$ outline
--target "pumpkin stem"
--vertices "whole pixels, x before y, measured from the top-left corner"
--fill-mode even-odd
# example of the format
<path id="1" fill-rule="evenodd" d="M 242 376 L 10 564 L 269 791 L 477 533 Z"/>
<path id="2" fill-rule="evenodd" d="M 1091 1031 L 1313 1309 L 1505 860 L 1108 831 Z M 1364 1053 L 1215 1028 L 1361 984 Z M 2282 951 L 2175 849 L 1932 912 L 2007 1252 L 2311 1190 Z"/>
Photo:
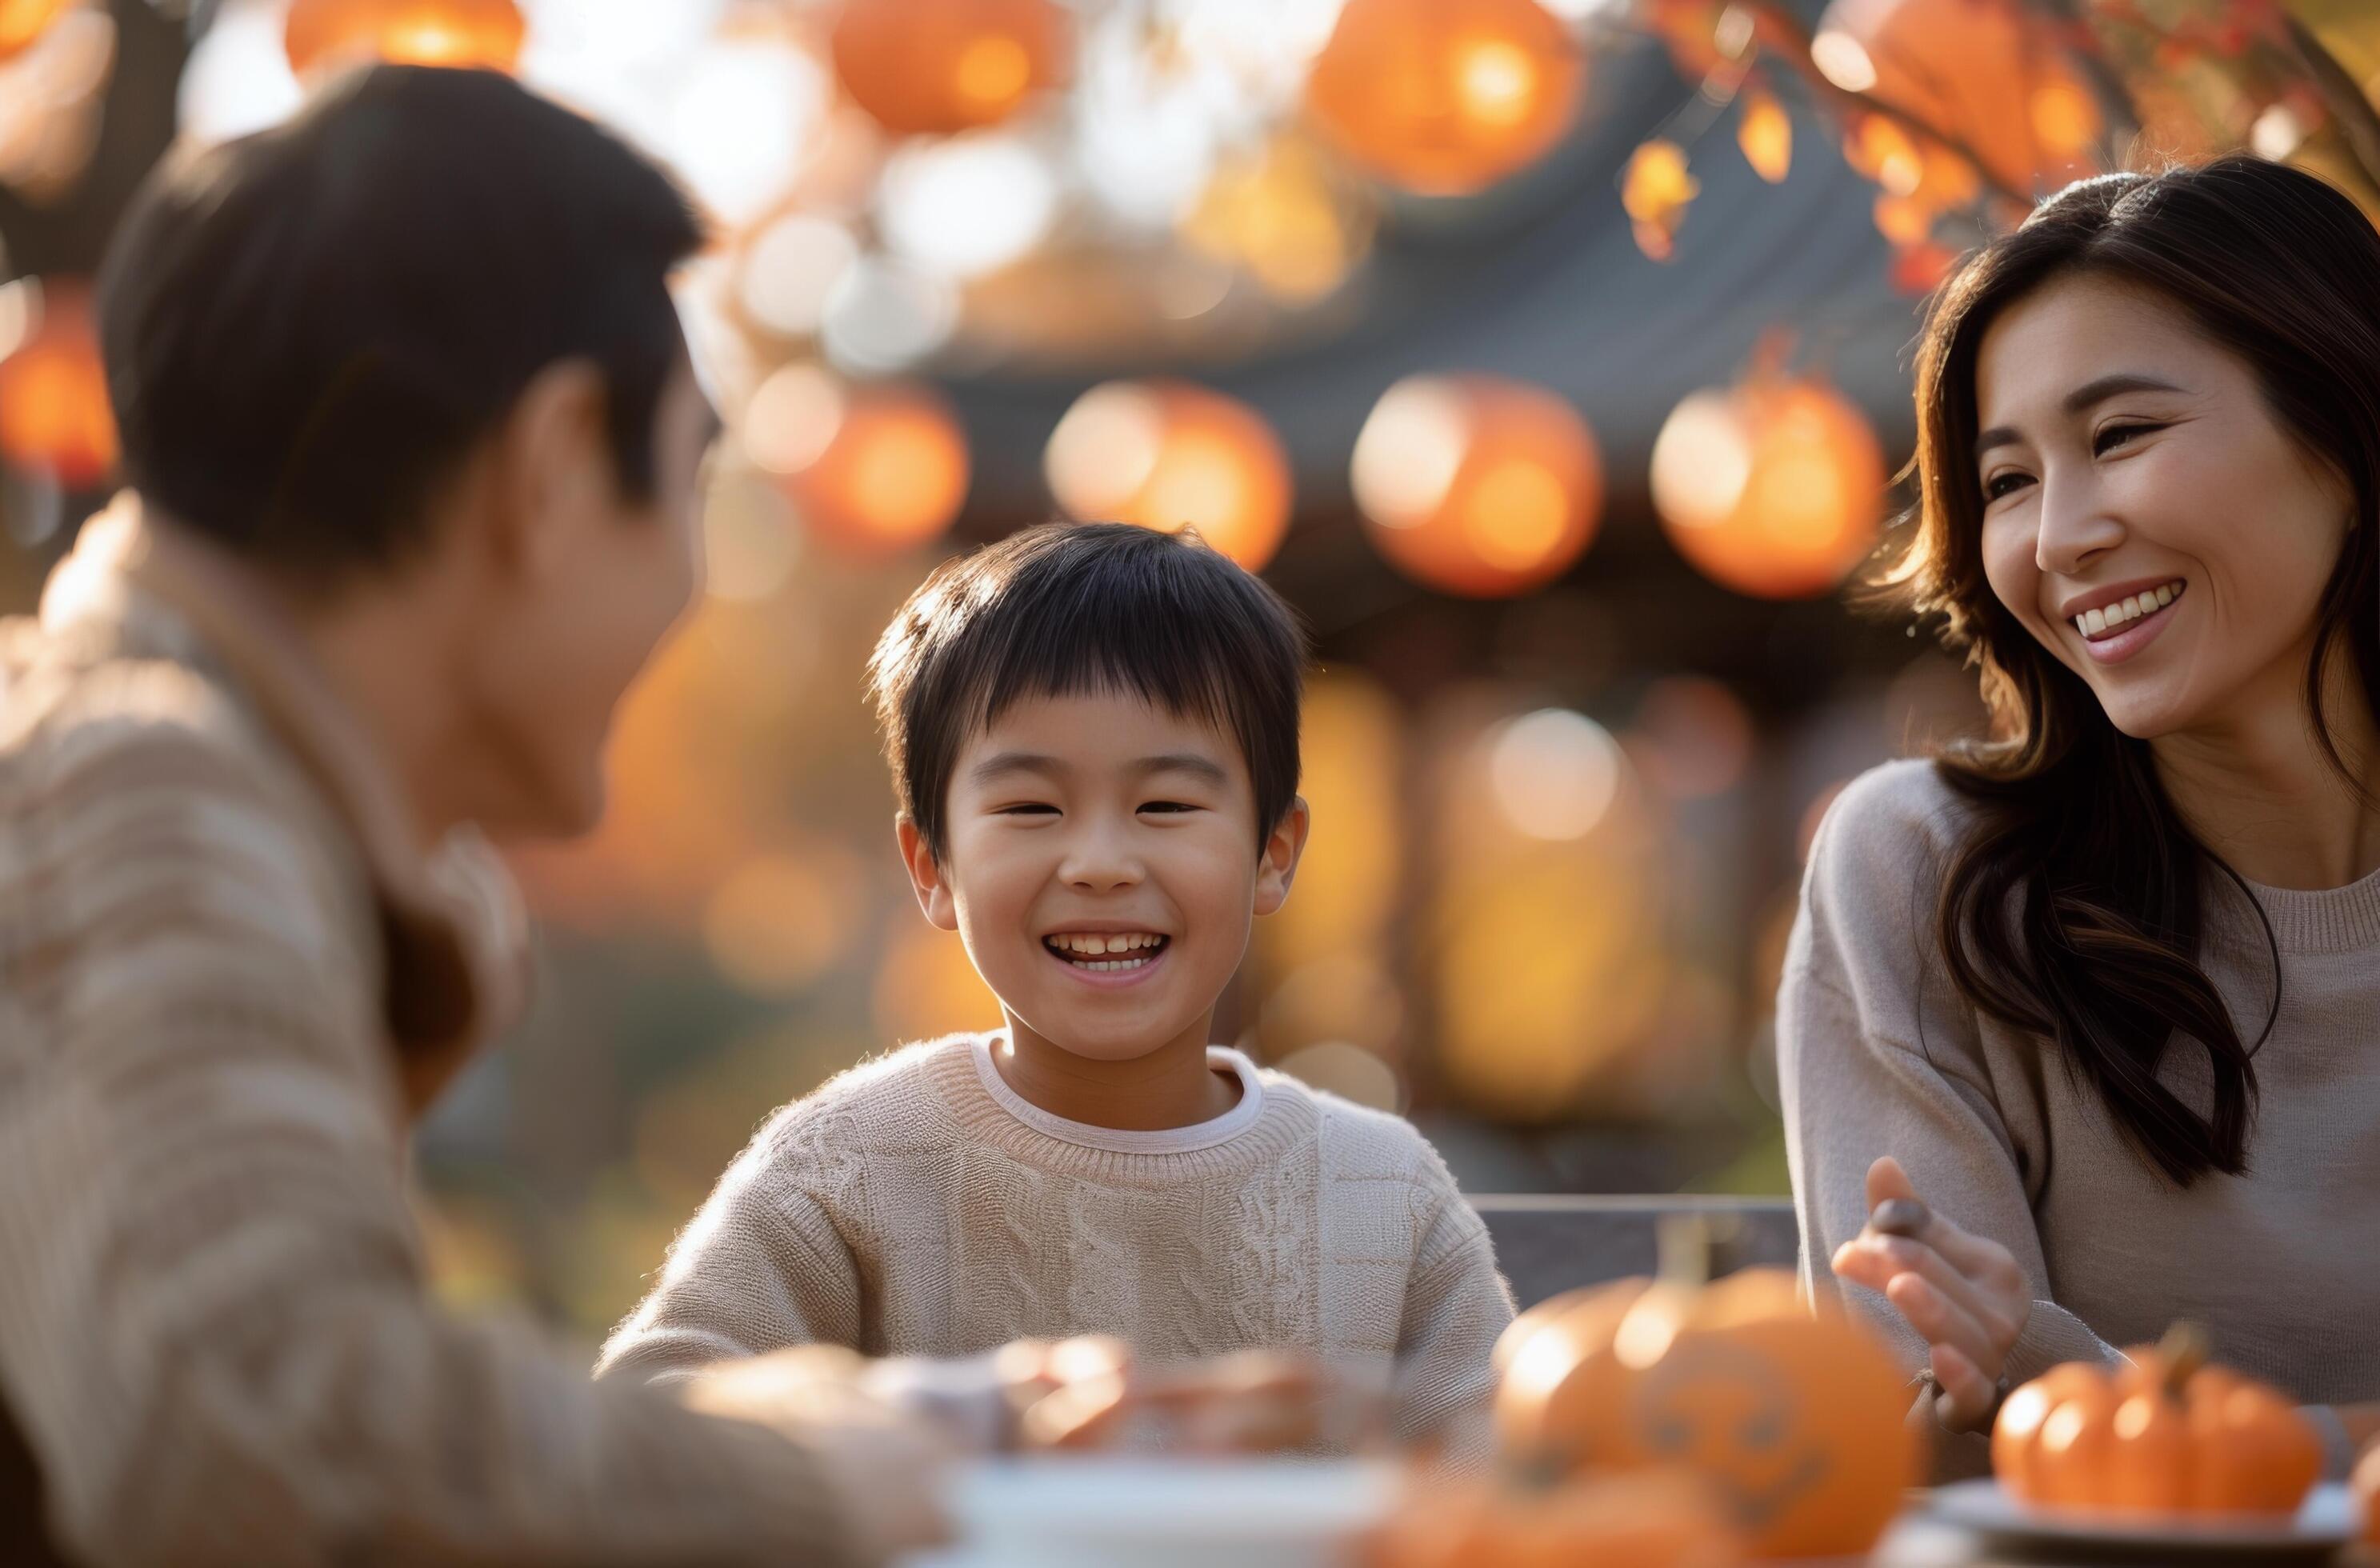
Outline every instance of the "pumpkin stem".
<path id="1" fill-rule="evenodd" d="M 2211 1355 L 2211 1340 L 2206 1329 L 2192 1320 L 2180 1319 L 2171 1325 L 2156 1347 L 2164 1366 L 2163 1389 L 2168 1397 L 2180 1399 L 2189 1380 L 2206 1365 Z"/>

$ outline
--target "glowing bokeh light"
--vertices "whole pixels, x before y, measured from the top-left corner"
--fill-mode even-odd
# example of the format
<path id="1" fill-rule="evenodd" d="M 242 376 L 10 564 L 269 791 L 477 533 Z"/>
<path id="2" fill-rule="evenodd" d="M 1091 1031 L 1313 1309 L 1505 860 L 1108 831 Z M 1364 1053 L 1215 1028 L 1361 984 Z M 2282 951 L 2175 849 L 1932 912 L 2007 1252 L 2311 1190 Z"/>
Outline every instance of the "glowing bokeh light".
<path id="1" fill-rule="evenodd" d="M 521 54 L 528 25 L 514 0 L 294 0 L 284 26 L 284 45 L 292 69 L 301 78 L 318 69 L 333 70 L 362 59 L 451 67 L 473 67 L 505 71 L 513 70 Z"/>
<path id="2" fill-rule="evenodd" d="M 1501 378 L 1467 375 L 1409 377 L 1385 393 L 1360 431 L 1351 459 L 1351 484 L 1374 545 L 1400 570 L 1430 587 L 1472 597 L 1511 596 L 1542 586 L 1568 570 L 1592 543 L 1599 519 L 1603 489 L 1601 459 L 1588 426 L 1567 403 L 1548 391 Z"/>
<path id="3" fill-rule="evenodd" d="M 843 553 L 868 557 L 896 553 L 939 538 L 955 518 L 965 498 L 970 467 L 965 435 L 945 398 L 926 385 L 903 383 L 843 384 L 819 366 L 799 363 L 781 368 L 757 388 L 740 421 L 743 446 L 757 466 L 779 477 L 805 529 Z"/>
<path id="4" fill-rule="evenodd" d="M 0 462 L 45 477 L 68 491 L 93 487 L 106 478 L 117 459 L 117 439 L 88 290 L 80 284 L 53 281 L 37 286 L 21 281 L 7 287 L 16 303 L 2 312 L 21 322 L 15 348 L 0 360 Z"/>
<path id="5" fill-rule="evenodd" d="M 1581 713 L 1549 708 L 1509 721 L 1491 735 L 1488 774 L 1494 801 L 1515 828 L 1534 838 L 1560 842 L 1583 838 L 1602 822 L 1619 791 L 1622 758 L 1618 745 L 1603 727 Z"/>
<path id="6" fill-rule="evenodd" d="M 1838 393 L 1819 383 L 1761 371 L 1732 389 L 1698 391 L 1681 402 L 1665 423 L 1652 451 L 1650 481 L 1654 504 L 1674 546 L 1694 567 L 1723 586 L 1753 597 L 1780 599 L 1813 597 L 1831 591 L 1875 546 L 1884 508 L 1886 478 L 1882 450 L 1865 417 Z"/>
<path id="7" fill-rule="evenodd" d="M 847 93 L 889 130 L 904 135 L 948 135 L 998 124 L 1013 115 L 1030 97 L 1061 82 L 1068 70 L 1068 16 L 1050 0 L 844 0 L 831 36 L 833 66 Z"/>
<path id="8" fill-rule="evenodd" d="M 1286 535 L 1293 494 L 1286 454 L 1264 417 L 1244 403 L 1191 383 L 1159 381 L 1104 383 L 1080 396 L 1055 428 L 1045 454 L 1045 473 L 1060 505 L 1077 519 L 1129 522 L 1168 532 L 1194 527 L 1207 542 L 1253 572 L 1268 564 Z"/>
<path id="9" fill-rule="evenodd" d="M 1518 171 L 1553 148 L 1572 121 L 1585 77 L 1584 52 L 1565 27 L 1534 0 L 1348 0 L 1307 80 L 1306 105 L 1315 122 L 1346 154 L 1390 180 L 1427 195 L 1458 195 L 1478 190 Z"/>
<path id="10" fill-rule="evenodd" d="M 894 250 L 923 268 L 957 278 L 972 277 L 1007 264 L 1028 253 L 1048 232 L 1060 206 L 1057 178 L 1046 161 L 1023 141 L 997 132 L 913 144 L 893 154 L 883 172 L 879 208 L 886 239 Z"/>

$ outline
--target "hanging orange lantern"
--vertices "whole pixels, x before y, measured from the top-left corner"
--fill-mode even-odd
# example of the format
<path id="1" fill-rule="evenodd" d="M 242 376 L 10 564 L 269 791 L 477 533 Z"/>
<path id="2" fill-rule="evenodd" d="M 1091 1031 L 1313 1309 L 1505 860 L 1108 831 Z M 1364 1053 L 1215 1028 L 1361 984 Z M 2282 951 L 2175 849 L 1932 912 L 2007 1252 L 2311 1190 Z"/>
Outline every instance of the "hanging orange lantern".
<path id="1" fill-rule="evenodd" d="M 830 40 L 833 63 L 844 88 L 875 120 L 895 134 L 947 135 L 996 124 L 1014 114 L 1027 98 L 1058 83 L 1065 75 L 1069 41 L 1062 14 L 1050 0 L 845 0 Z"/>
<path id="2" fill-rule="evenodd" d="M 79 0 L 0 0 L 0 61 L 5 61 L 25 51 L 42 36 L 51 25 L 77 4 Z"/>
<path id="3" fill-rule="evenodd" d="M 2018 0 L 1834 0 L 1822 17 L 1811 53 L 1823 72 L 1840 86 L 1873 96 L 1917 116 L 1972 149 L 1996 180 L 2017 192 L 2041 192 L 2098 170 L 2094 149 L 2105 128 L 2099 107 L 2088 85 L 2048 34 L 2044 18 Z"/>
<path id="4" fill-rule="evenodd" d="M 1078 397 L 1053 432 L 1045 455 L 1045 473 L 1060 505 L 1077 519 L 1123 521 L 1170 532 L 1191 527 L 1210 545 L 1252 572 L 1263 569 L 1276 553 L 1288 529 L 1293 494 L 1288 458 L 1279 440 L 1258 411 L 1235 399 L 1190 383 L 1160 381 L 1104 383 Z"/>
<path id="5" fill-rule="evenodd" d="M 866 557 L 891 554 L 937 540 L 952 525 L 965 499 L 971 468 L 964 432 L 944 397 L 923 384 L 908 383 L 846 384 L 818 366 L 799 364 L 783 368 L 760 385 L 748 403 L 741 427 L 745 449 L 758 466 L 778 476 L 808 529 L 844 553 Z"/>
<path id="6" fill-rule="evenodd" d="M 1568 128 L 1577 107 L 1585 74 L 1585 53 L 1565 27 L 1535 0 L 1347 0 L 1330 38 L 1313 64 L 1306 86 L 1307 109 L 1325 132 L 1352 158 L 1390 180 L 1427 195 L 1457 195 L 1476 191 L 1518 171 L 1550 150 Z"/>
<path id="7" fill-rule="evenodd" d="M 1883 511 L 1887 473 L 1877 439 L 1862 411 L 1821 382 L 1787 377 L 1773 366 L 1763 366 L 1735 388 L 1699 391 L 1682 401 L 1668 418 L 1653 447 L 1650 480 L 1653 503 L 1675 547 L 1699 571 L 1727 588 L 1759 599 L 1794 599 L 1828 593 L 1875 547 Z"/>
<path id="8" fill-rule="evenodd" d="M 512 0 L 297 0 L 287 14 L 284 45 L 293 70 L 301 77 L 320 65 L 334 67 L 363 58 L 427 66 L 513 70 L 527 31 L 523 15 Z"/>
<path id="9" fill-rule="evenodd" d="M 47 477 L 67 491 L 88 489 L 103 480 L 116 462 L 118 447 L 105 376 L 87 292 L 79 286 L 51 284 L 41 287 L 38 323 L 14 351 L 0 359 L 0 461 Z"/>
<path id="10" fill-rule="evenodd" d="M 1543 389 L 1493 376 L 1412 376 L 1393 385 L 1377 404 L 1359 435 L 1351 464 L 1352 487 L 1374 544 L 1399 570 L 1431 587 L 1472 598 L 1523 594 L 1558 577 L 1579 558 L 1595 538 L 1603 499 L 1603 467 L 1589 426 L 1563 399 Z"/>

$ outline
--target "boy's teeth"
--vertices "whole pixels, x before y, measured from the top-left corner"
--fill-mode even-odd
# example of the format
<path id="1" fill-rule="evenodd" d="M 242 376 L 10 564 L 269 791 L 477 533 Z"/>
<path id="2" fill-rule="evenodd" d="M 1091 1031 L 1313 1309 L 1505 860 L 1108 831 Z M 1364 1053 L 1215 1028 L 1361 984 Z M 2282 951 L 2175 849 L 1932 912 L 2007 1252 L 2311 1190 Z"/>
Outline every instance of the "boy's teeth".
<path id="1" fill-rule="evenodd" d="M 1144 932 L 1110 935 L 1095 933 L 1057 933 L 1045 939 L 1046 944 L 1077 962 L 1087 958 L 1099 958 L 1111 954 L 1132 954 L 1136 955 L 1119 961 L 1087 964 L 1084 966 L 1094 969 L 1135 968 L 1148 960 L 1137 955 L 1145 949 L 1154 949 L 1166 940 L 1160 935 Z"/>
<path id="2" fill-rule="evenodd" d="M 2094 637 L 2171 604 L 2182 586 L 2181 580 L 2071 617 L 2073 622 L 2084 637 Z"/>

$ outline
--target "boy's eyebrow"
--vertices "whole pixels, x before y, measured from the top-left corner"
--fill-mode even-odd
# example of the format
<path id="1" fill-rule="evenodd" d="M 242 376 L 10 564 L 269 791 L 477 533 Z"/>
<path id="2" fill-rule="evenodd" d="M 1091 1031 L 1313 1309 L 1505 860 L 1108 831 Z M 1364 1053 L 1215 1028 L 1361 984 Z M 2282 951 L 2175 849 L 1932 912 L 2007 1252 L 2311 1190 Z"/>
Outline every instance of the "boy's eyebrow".
<path id="1" fill-rule="evenodd" d="M 969 772 L 969 778 L 979 784 L 1014 773 L 1028 772 L 1053 774 L 1065 771 L 1059 759 L 1047 755 L 1012 750 L 997 753 L 976 764 Z"/>
<path id="2" fill-rule="evenodd" d="M 1196 753 L 1171 753 L 1144 758 L 1134 763 L 1134 771 L 1143 774 L 1164 772 L 1185 773 L 1220 786 L 1229 782 L 1225 769 L 1211 760 Z"/>

